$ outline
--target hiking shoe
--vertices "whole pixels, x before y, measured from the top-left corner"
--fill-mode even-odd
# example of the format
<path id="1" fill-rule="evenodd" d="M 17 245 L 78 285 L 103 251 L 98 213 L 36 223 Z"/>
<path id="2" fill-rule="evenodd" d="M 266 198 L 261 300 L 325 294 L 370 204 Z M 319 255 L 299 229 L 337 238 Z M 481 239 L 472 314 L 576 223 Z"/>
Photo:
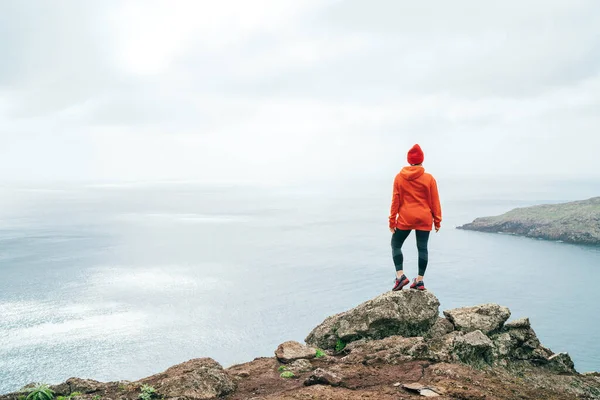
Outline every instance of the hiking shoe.
<path id="1" fill-rule="evenodd" d="M 410 282 L 408 278 L 404 275 L 402 275 L 402 277 L 398 279 L 397 277 L 395 280 L 395 284 L 392 290 L 393 291 L 398 291 L 400 290 Z"/>
<path id="2" fill-rule="evenodd" d="M 421 281 L 417 282 L 416 277 L 410 287 L 411 289 L 422 290 L 426 290 L 425 286 L 424 285 L 423 281 Z"/>

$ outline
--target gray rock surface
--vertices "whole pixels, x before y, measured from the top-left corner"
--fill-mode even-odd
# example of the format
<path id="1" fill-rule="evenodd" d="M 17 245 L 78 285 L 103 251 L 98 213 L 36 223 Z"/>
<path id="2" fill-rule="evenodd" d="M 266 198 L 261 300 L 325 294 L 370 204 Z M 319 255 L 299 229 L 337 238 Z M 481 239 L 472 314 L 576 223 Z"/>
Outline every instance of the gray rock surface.
<path id="1" fill-rule="evenodd" d="M 325 349 L 335 348 L 338 339 L 346 344 L 363 338 L 380 339 L 395 335 L 399 335 L 407 337 L 422 336 L 427 334 L 438 318 L 439 310 L 439 301 L 430 291 L 406 291 L 388 292 L 364 303 L 348 311 L 329 317 L 314 329 L 305 339 L 308 344 Z"/>
<path id="2" fill-rule="evenodd" d="M 453 331 L 454 331 L 454 325 L 446 318 L 442 317 L 438 317 L 438 318 L 428 333 L 426 337 L 429 338 L 436 338 L 441 337 Z"/>
<path id="3" fill-rule="evenodd" d="M 451 362 L 454 360 L 453 353 L 454 348 L 454 344 L 457 338 L 464 336 L 464 332 L 454 331 L 443 336 L 431 339 L 427 344 L 428 347 L 427 352 L 427 358 L 433 361 L 438 362 Z"/>
<path id="4" fill-rule="evenodd" d="M 283 343 L 279 345 L 275 352 L 277 359 L 283 363 L 290 363 L 296 360 L 303 359 L 311 359 L 315 357 L 316 353 L 316 349 L 302 344 L 298 342 L 294 341 L 289 341 Z"/>
<path id="5" fill-rule="evenodd" d="M 191 360 L 168 369 L 164 372 L 145 379 L 139 382 L 144 383 L 147 381 L 159 381 L 154 386 L 158 394 L 165 399 L 175 399 L 198 400 L 214 399 L 232 393 L 236 388 L 236 384 L 229 375 L 225 372 L 220 364 L 210 358 L 200 358 Z"/>
<path id="6" fill-rule="evenodd" d="M 509 308 L 494 304 L 484 304 L 478 306 L 459 308 L 444 311 L 444 314 L 457 330 L 468 332 L 479 330 L 486 334 L 497 330 L 501 328 L 511 314 Z"/>
<path id="7" fill-rule="evenodd" d="M 484 333 L 478 330 L 466 334 L 455 339 L 452 353 L 454 358 L 458 361 L 473 365 L 479 365 L 484 362 L 489 364 L 493 363 L 493 354 L 494 344 Z"/>

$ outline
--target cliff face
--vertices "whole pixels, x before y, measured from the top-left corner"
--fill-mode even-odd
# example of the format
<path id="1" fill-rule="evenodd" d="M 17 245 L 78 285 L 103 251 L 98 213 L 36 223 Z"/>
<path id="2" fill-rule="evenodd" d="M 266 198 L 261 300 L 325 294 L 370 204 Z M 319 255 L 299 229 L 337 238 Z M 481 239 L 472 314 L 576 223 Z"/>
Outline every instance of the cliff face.
<path id="1" fill-rule="evenodd" d="M 570 243 L 594 245 L 600 245 L 600 196 L 588 200 L 552 205 L 545 205 L 516 209 L 502 215 L 493 217 L 478 218 L 470 223 L 457 228 L 461 229 L 497 233 L 507 233 L 542 239 L 562 241 Z"/>
<path id="2" fill-rule="evenodd" d="M 439 314 L 439 301 L 431 292 L 401 291 L 386 293 L 345 312 L 327 318 L 306 337 L 307 345 L 296 342 L 284 342 L 275 351 L 275 357 L 259 359 L 225 369 L 210 358 L 197 359 L 175 366 L 162 373 L 134 382 L 119 382 L 105 383 L 74 378 L 52 388 L 56 395 L 67 396 L 77 393 L 76 399 L 87 400 L 113 399 L 126 400 L 161 398 L 166 399 L 336 399 L 409 399 L 417 395 L 450 399 L 600 399 L 600 374 L 577 374 L 568 353 L 555 353 L 541 345 L 527 318 L 508 322 L 510 309 L 498 305 L 490 304 L 444 311 L 442 318 Z M 18 400 L 22 392 L 0 396 L 0 400 Z"/>

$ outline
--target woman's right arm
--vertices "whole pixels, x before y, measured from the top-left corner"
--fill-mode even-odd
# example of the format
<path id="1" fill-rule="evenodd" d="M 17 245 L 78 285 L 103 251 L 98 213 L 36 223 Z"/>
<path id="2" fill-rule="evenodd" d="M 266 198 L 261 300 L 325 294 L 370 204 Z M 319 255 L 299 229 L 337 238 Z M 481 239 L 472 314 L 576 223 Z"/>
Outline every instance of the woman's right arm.
<path id="1" fill-rule="evenodd" d="M 440 230 L 442 219 L 442 211 L 439 196 L 437 184 L 436 180 L 432 177 L 430 188 L 430 195 L 431 203 L 430 205 L 434 221 L 436 231 Z"/>

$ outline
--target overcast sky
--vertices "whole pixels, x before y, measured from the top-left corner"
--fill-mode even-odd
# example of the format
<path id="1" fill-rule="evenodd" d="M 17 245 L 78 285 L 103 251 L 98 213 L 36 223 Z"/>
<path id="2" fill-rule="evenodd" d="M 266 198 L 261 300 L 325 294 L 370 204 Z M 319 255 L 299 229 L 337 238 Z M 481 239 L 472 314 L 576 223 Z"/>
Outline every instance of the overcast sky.
<path id="1" fill-rule="evenodd" d="M 65 1 L 1 0 L 0 5 L 0 180 L 194 180 L 210 182 L 257 182 L 270 183 L 357 178 L 390 179 L 405 164 L 407 148 L 419 142 L 426 152 L 426 167 L 437 176 L 490 175 L 542 175 L 567 177 L 600 175 L 600 0 L 436 1 L 365 0 L 113 1 Z"/>

